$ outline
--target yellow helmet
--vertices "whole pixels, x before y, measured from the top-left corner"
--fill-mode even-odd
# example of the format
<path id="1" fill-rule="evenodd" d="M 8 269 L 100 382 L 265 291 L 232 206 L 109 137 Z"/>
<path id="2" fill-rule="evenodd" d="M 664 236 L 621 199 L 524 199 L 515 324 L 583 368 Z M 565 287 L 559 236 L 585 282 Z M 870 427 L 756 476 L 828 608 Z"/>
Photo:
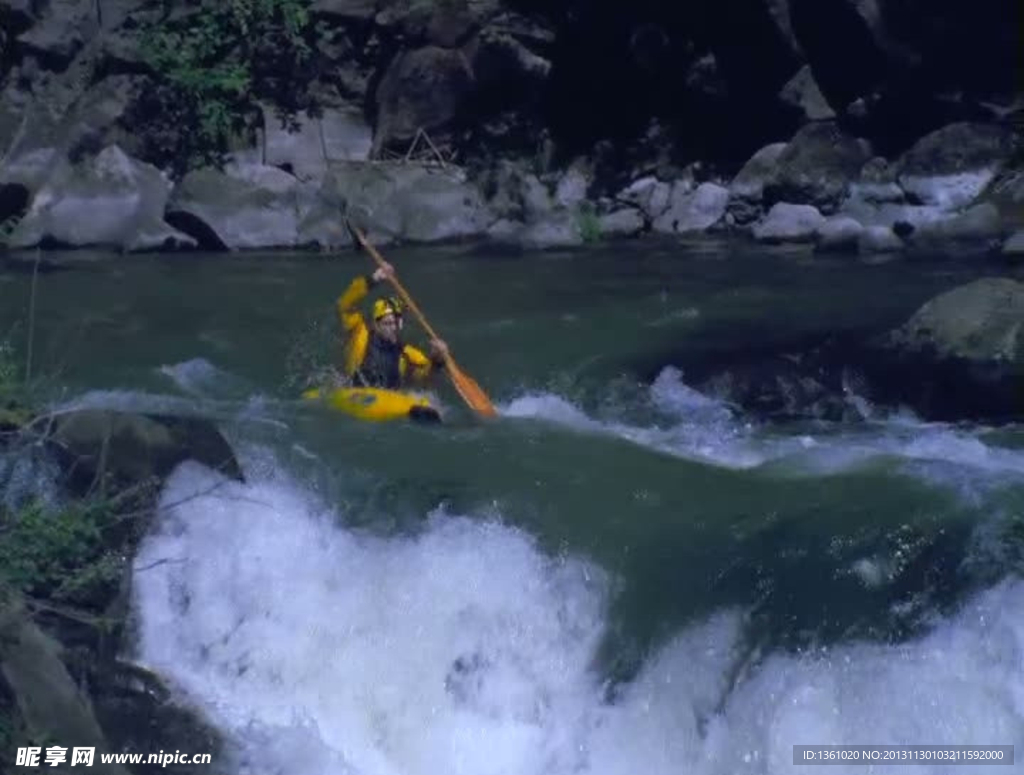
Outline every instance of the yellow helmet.
<path id="1" fill-rule="evenodd" d="M 397 317 L 402 316 L 403 307 L 400 301 L 394 297 L 388 297 L 386 298 L 380 298 L 375 301 L 373 307 L 373 319 L 376 321 L 389 314 L 393 314 Z"/>

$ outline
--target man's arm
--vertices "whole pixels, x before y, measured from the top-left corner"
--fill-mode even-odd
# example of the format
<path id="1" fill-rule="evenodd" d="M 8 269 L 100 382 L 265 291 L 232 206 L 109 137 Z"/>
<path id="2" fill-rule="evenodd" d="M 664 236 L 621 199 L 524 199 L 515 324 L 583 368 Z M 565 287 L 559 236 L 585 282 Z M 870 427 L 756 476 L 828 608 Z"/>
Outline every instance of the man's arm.
<path id="1" fill-rule="evenodd" d="M 376 282 L 372 275 L 362 275 L 353 279 L 349 286 L 338 299 L 336 305 L 339 321 L 344 331 L 350 333 L 366 327 L 362 313 L 358 310 L 358 306 L 368 294 L 369 290 Z"/>

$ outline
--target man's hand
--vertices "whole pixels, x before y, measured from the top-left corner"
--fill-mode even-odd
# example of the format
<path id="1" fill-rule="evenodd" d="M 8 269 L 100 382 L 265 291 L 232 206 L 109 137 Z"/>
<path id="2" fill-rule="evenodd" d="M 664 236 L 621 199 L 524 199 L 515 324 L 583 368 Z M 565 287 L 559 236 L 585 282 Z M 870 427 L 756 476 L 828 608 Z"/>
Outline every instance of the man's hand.
<path id="1" fill-rule="evenodd" d="M 442 360 L 448 356 L 449 352 L 447 344 L 442 340 L 434 339 L 430 344 L 432 357 L 437 360 Z"/>
<path id="2" fill-rule="evenodd" d="M 373 272 L 372 277 L 375 282 L 380 282 L 385 279 L 393 279 L 394 275 L 394 269 L 389 263 L 383 262 L 382 266 L 381 266 Z"/>

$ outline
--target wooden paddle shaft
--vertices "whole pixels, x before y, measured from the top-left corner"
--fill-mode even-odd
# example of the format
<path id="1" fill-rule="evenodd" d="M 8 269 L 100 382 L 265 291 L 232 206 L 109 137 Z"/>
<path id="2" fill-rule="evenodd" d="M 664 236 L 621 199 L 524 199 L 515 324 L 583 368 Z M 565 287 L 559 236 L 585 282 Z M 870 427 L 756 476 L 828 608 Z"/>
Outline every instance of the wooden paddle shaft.
<path id="1" fill-rule="evenodd" d="M 388 278 L 394 286 L 402 298 L 403 302 L 411 309 L 418 320 L 432 339 L 439 339 L 415 303 L 395 276 L 393 274 Z M 366 240 L 363 233 L 353 226 L 353 230 L 357 236 L 361 245 L 367 250 L 378 265 L 382 268 L 385 266 L 385 261 L 373 245 Z"/>

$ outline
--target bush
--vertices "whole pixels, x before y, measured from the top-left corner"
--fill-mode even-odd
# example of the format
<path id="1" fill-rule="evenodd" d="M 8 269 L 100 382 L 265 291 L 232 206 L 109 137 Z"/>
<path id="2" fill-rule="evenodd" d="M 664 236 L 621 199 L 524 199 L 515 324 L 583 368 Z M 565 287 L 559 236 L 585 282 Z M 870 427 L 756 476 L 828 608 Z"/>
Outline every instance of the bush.
<path id="1" fill-rule="evenodd" d="M 257 101 L 266 99 L 281 107 L 285 117 L 293 117 L 297 109 L 315 109 L 305 87 L 315 78 L 318 67 L 317 40 L 321 32 L 310 22 L 307 0 L 229 0 L 204 7 L 184 18 L 164 19 L 143 31 L 142 55 L 157 77 L 156 87 L 142 97 L 132 122 L 145 126 L 147 147 L 144 152 L 148 159 L 170 166 L 178 176 L 196 167 L 221 164 L 232 143 L 239 139 L 249 140 L 261 117 Z"/>
<path id="2" fill-rule="evenodd" d="M 106 532 L 115 525 L 117 518 L 109 504 L 101 499 L 51 507 L 38 500 L 16 510 L 0 507 L 0 582 L 31 597 L 87 607 L 92 603 L 109 599 L 113 594 L 124 570 L 124 559 L 115 551 L 106 547 Z"/>

